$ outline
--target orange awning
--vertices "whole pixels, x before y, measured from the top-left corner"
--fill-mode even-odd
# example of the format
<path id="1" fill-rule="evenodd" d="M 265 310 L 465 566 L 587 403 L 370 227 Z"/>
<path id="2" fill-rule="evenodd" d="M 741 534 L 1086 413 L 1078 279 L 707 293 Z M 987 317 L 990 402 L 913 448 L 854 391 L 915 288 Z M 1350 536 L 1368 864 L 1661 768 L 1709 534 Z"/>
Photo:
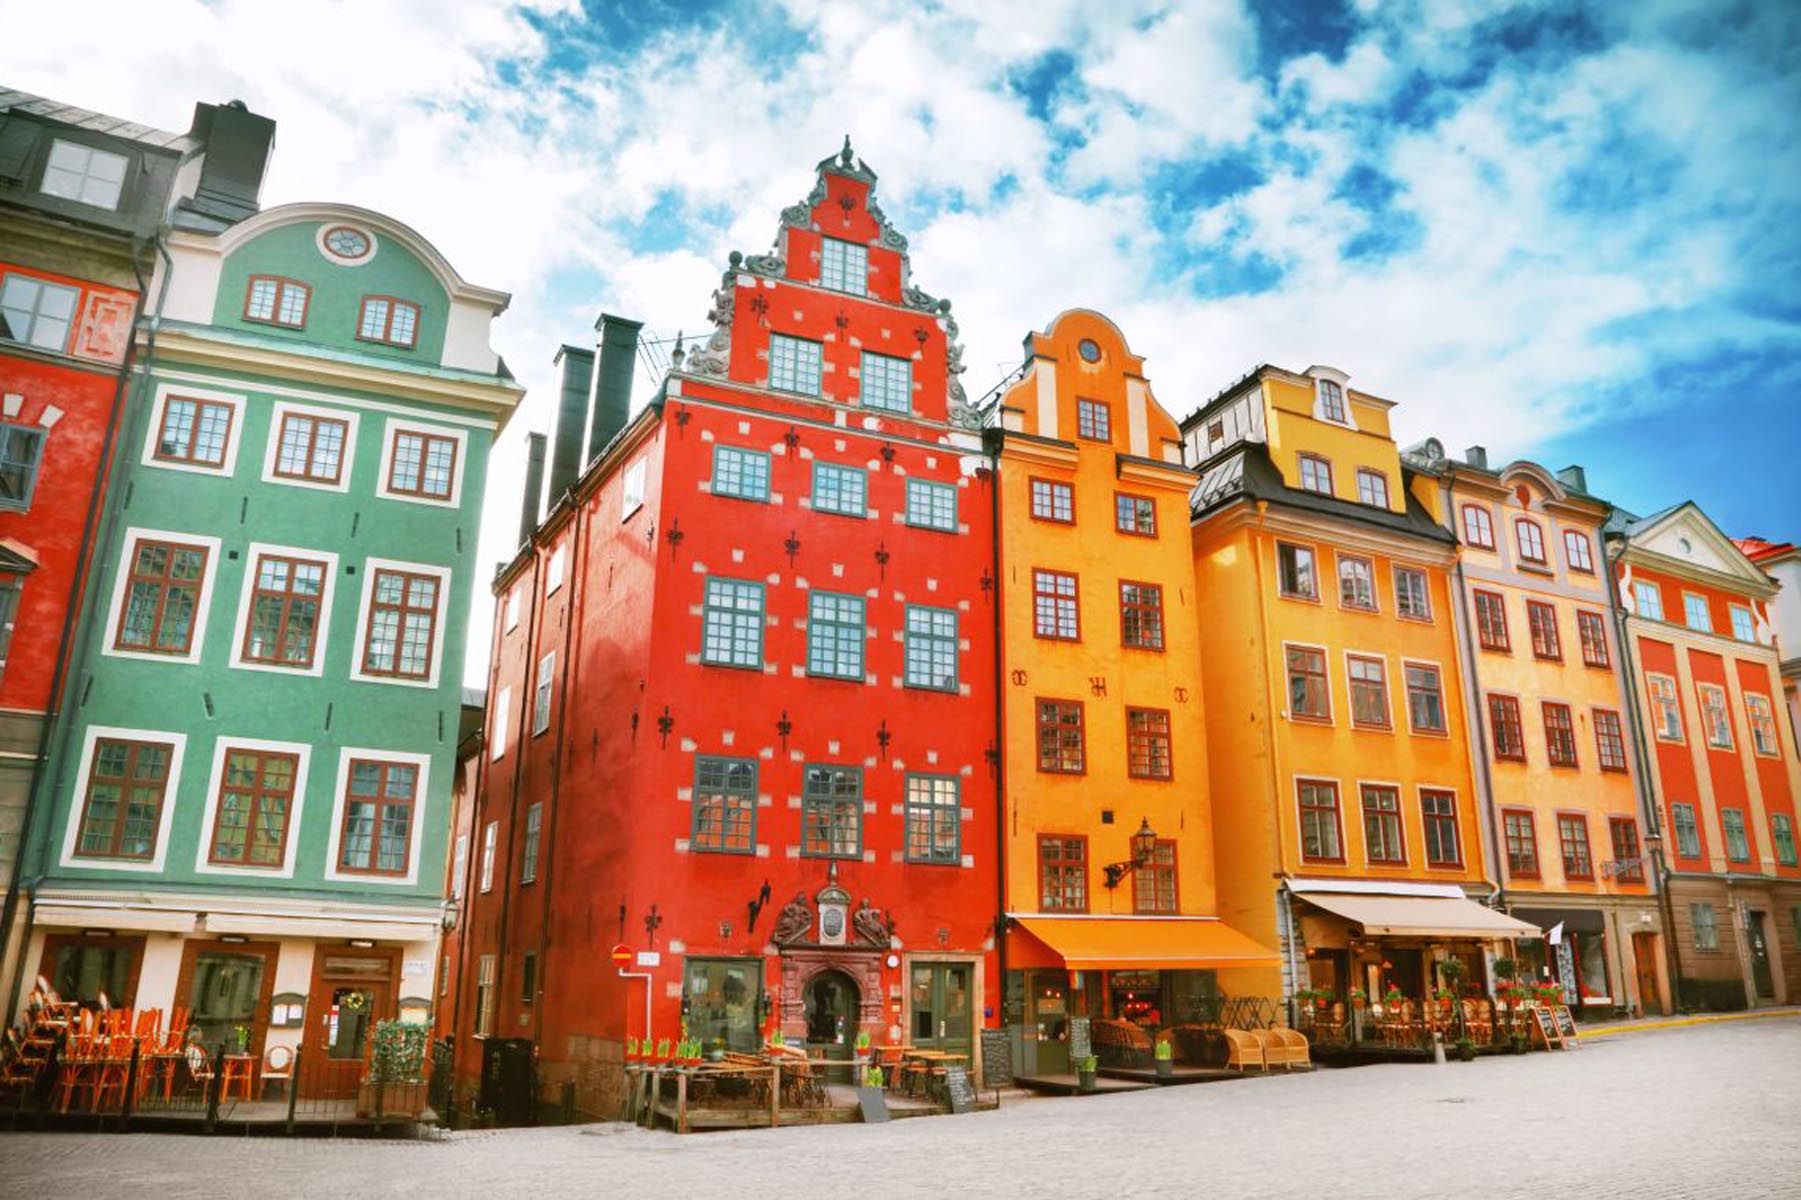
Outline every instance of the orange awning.
<path id="1" fill-rule="evenodd" d="M 1071 970 L 1106 970 L 1199 969 L 1280 965 L 1277 952 L 1265 948 L 1213 917 L 1174 917 L 1035 916 L 1016 918 L 1016 924 Z M 1022 946 L 1029 964 L 1035 947 Z"/>

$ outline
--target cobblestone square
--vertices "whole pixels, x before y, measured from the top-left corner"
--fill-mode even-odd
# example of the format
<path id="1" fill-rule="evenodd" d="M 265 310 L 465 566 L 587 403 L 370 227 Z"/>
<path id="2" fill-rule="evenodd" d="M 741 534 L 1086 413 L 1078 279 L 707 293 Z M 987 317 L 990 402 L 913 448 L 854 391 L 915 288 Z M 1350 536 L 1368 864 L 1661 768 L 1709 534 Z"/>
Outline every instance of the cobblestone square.
<path id="1" fill-rule="evenodd" d="M 1789 1197 L 1801 1195 L 1801 1154 L 1795 1135 L 1801 1059 L 1801 1018 L 1780 1017 L 1590 1038 L 1578 1052 L 1493 1058 L 1442 1067 L 1397 1064 L 1162 1089 L 1107 1097 L 1020 1100 L 992 1113 L 894 1122 L 686 1136 L 613 1125 L 461 1133 L 415 1141 L 38 1134 L 0 1134 L 0 1194 L 24 1197 L 277 1197 L 630 1195 L 639 1197 L 972 1196 L 1487 1197 Z"/>

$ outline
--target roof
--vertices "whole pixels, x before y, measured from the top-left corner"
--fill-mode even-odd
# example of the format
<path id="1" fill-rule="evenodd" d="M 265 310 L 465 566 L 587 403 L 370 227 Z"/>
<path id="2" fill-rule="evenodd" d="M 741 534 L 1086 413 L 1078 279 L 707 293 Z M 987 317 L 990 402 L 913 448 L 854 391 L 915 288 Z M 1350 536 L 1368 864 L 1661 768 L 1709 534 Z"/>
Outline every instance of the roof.
<path id="1" fill-rule="evenodd" d="M 1773 543 L 1759 537 L 1732 539 L 1739 550 L 1755 563 L 1781 558 L 1797 553 L 1797 547 L 1792 543 Z"/>
<path id="2" fill-rule="evenodd" d="M 1261 377 L 1264 372 L 1275 369 L 1271 364 L 1265 362 L 1259 364 L 1237 380 L 1220 391 L 1178 423 L 1179 430 L 1185 432 L 1217 407 L 1240 394 L 1249 383 Z"/>
<path id="3" fill-rule="evenodd" d="M 1191 514 L 1198 518 L 1227 503 L 1240 498 L 1265 500 L 1325 516 L 1335 517 L 1445 544 L 1455 544 L 1455 537 L 1431 518 L 1409 491 L 1402 490 L 1407 510 L 1398 513 L 1286 486 L 1262 443 L 1240 442 L 1199 467 L 1200 480 L 1190 495 Z"/>
<path id="4" fill-rule="evenodd" d="M 17 112 L 31 115 L 44 120 L 181 154 L 200 148 L 200 143 L 187 133 L 173 133 L 105 114 L 37 96 L 17 89 L 0 86 L 0 113 Z"/>
<path id="5" fill-rule="evenodd" d="M 1276 953 L 1213 917 L 1158 917 L 1021 915 L 1014 920 L 1050 952 L 1052 966 L 1058 961 L 1068 970 L 1202 969 L 1245 966 L 1277 966 L 1281 960 Z"/>
<path id="6" fill-rule="evenodd" d="M 1655 524 L 1691 502 L 1681 501 L 1654 512 L 1648 516 L 1640 517 L 1616 505 L 1603 527 L 1603 532 L 1608 535 L 1617 535 L 1629 538 L 1641 530 Z"/>

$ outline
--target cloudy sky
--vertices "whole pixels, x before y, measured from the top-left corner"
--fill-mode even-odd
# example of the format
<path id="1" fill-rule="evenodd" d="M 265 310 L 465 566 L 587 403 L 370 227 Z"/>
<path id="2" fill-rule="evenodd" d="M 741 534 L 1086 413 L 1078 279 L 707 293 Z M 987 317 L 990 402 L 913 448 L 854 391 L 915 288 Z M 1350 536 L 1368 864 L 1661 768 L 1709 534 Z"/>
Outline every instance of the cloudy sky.
<path id="1" fill-rule="evenodd" d="M 1399 436 L 1589 467 L 1593 489 L 1641 513 L 1692 497 L 1732 532 L 1801 539 L 1801 5 L 1780 2 L 1486 3 L 985 0 L 717 3 L 442 0 L 277 5 L 250 0 L 69 0 L 56 6 L 0 0 L 0 78 L 11 85 L 167 128 L 185 129 L 194 101 L 239 98 L 280 123 L 265 203 L 336 199 L 390 212 L 434 240 L 466 278 L 514 293 L 496 345 L 532 393 L 495 459 L 482 555 L 507 558 L 517 518 L 522 431 L 551 424 L 551 359 L 559 343 L 586 341 L 600 309 L 643 318 L 656 336 L 698 330 L 727 252 L 767 247 L 780 209 L 808 192 L 813 164 L 848 135 L 880 176 L 883 207 L 912 241 L 915 283 L 955 303 L 975 395 L 1018 362 L 1021 336 L 1073 304 L 1100 308 L 1122 324 L 1165 406 L 1180 417 L 1256 363 L 1341 366 L 1358 387 L 1395 400 Z M 478 612 L 471 648 L 486 653 L 485 612 Z"/>

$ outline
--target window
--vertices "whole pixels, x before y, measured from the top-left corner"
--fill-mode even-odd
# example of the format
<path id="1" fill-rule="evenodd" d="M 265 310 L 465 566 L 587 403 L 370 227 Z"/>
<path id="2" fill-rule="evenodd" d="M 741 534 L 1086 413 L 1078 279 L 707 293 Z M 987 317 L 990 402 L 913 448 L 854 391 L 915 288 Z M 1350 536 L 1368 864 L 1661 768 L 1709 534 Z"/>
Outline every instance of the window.
<path id="1" fill-rule="evenodd" d="M 1298 801 L 1301 830 L 1301 847 L 1303 859 L 1310 861 L 1343 862 L 1343 856 L 1337 785 L 1332 781 L 1303 780 L 1298 783 Z"/>
<path id="2" fill-rule="evenodd" d="M 1038 842 L 1040 896 L 1040 910 L 1047 912 L 1088 912 L 1086 884 L 1087 838 L 1074 835 L 1039 835 Z"/>
<path id="3" fill-rule="evenodd" d="M 525 952 L 521 957 L 520 986 L 520 1000 L 522 1004 L 532 1004 L 535 993 L 536 981 L 537 954 L 533 952 Z"/>
<path id="4" fill-rule="evenodd" d="M 242 649 L 242 660 L 260 664 L 307 669 L 313 665 L 328 567 L 326 563 L 262 553 L 255 564 L 249 614 Z"/>
<path id="5" fill-rule="evenodd" d="M 1298 457 L 1300 485 L 1305 490 L 1329 496 L 1333 494 L 1333 487 L 1331 466 L 1328 460 L 1314 455 L 1302 453 Z"/>
<path id="6" fill-rule="evenodd" d="M 1373 864 L 1404 864 L 1406 860 L 1403 826 L 1400 813 L 1399 793 L 1396 788 L 1384 785 L 1364 784 L 1360 790 L 1368 861 Z"/>
<path id="7" fill-rule="evenodd" d="M 362 299 L 357 335 L 358 340 L 377 342 L 407 349 L 415 347 L 420 314 L 419 305 L 395 298 L 370 296 Z"/>
<path id="8" fill-rule="evenodd" d="M 1646 877 L 1642 859 L 1637 823 L 1632 817 L 1613 816 L 1609 818 L 1609 828 L 1613 857 L 1615 878 L 1627 882 L 1644 882 Z"/>
<path id="9" fill-rule="evenodd" d="M 59 285 L 15 274 L 7 276 L 0 288 L 0 338 L 61 353 L 66 349 L 80 293 L 76 288 Z"/>
<path id="10" fill-rule="evenodd" d="M 1172 778 L 1172 746 L 1170 714 L 1165 710 L 1128 708 L 1126 712 L 1128 760 L 1128 776 L 1138 779 L 1168 780 Z"/>
<path id="11" fill-rule="evenodd" d="M 1446 733 L 1447 729 L 1440 671 L 1435 665 L 1408 663 L 1403 666 L 1407 695 L 1410 729 L 1416 733 Z"/>
<path id="12" fill-rule="evenodd" d="M 1464 532 L 1464 540 L 1472 547 L 1490 550 L 1495 549 L 1491 515 L 1486 508 L 1472 504 L 1465 504 L 1462 509 Z"/>
<path id="13" fill-rule="evenodd" d="M 1756 642 L 1756 637 L 1752 612 L 1747 606 L 1734 604 L 1729 606 L 1732 635 L 1737 640 L 1748 642 Z"/>
<path id="14" fill-rule="evenodd" d="M 1604 771 L 1626 771 L 1628 766 L 1621 715 L 1615 711 L 1597 708 L 1592 711 L 1596 741 L 1599 766 Z"/>
<path id="15" fill-rule="evenodd" d="M 1677 856 L 1685 858 L 1699 858 L 1700 852 L 1699 830 L 1695 805 L 1687 803 L 1674 803 L 1672 807 L 1672 825 L 1675 836 Z"/>
<path id="16" fill-rule="evenodd" d="M 18 609 L 23 589 L 22 579 L 18 575 L 0 574 L 0 681 L 4 680 L 6 664 L 14 634 Z"/>
<path id="17" fill-rule="evenodd" d="M 1536 522 L 1522 518 L 1515 521 L 1516 540 L 1520 556 L 1524 562 L 1540 565 L 1548 565 L 1542 530 Z"/>
<path id="18" fill-rule="evenodd" d="M 1743 811 L 1736 808 L 1721 808 L 1720 813 L 1722 832 L 1726 847 L 1728 860 L 1736 862 L 1748 862 L 1751 856 Z"/>
<path id="19" fill-rule="evenodd" d="M 417 432 L 400 431 L 395 434 L 386 490 L 396 494 L 446 502 L 452 498 L 458 445 L 454 438 Z"/>
<path id="20" fill-rule="evenodd" d="M 1717 685 L 1703 683 L 1697 686 L 1701 704 L 1701 714 L 1707 743 L 1710 747 L 1729 750 L 1734 746 L 1725 690 Z"/>
<path id="21" fill-rule="evenodd" d="M 492 892 L 497 845 L 498 823 L 491 820 L 484 828 L 479 881 L 479 890 L 483 893 Z"/>
<path id="22" fill-rule="evenodd" d="M 406 763 L 352 759 L 350 766 L 350 777 L 340 836 L 339 870 L 349 872 L 400 876 L 407 874 L 419 767 Z M 488 862 L 484 859 L 484 882 L 488 874 Z"/>
<path id="23" fill-rule="evenodd" d="M 769 386 L 775 389 L 809 395 L 819 395 L 821 390 L 822 362 L 822 343 L 778 334 L 772 334 L 770 340 L 769 352 L 770 372 Z"/>
<path id="24" fill-rule="evenodd" d="M 1510 875 L 1517 878 L 1537 878 L 1539 874 L 1534 816 L 1531 812 L 1522 810 L 1503 810 L 1503 828 Z"/>
<path id="25" fill-rule="evenodd" d="M 627 467 L 623 474 L 621 486 L 621 521 L 627 520 L 643 506 L 646 494 L 646 486 L 648 466 L 646 459 L 640 458 Z"/>
<path id="26" fill-rule="evenodd" d="M 377 569 L 373 575 L 362 667 L 370 675 L 419 680 L 429 679 L 433 672 L 433 655 L 441 581 L 435 576 L 390 569 Z"/>
<path id="27" fill-rule="evenodd" d="M 222 783 L 215 815 L 209 861 L 218 864 L 269 867 L 282 867 L 299 758 L 291 753 L 230 748 L 226 752 Z"/>
<path id="28" fill-rule="evenodd" d="M 1158 839 L 1148 862 L 1142 865 L 1132 874 L 1134 914 L 1175 914 L 1178 910 L 1176 841 L 1169 839 Z"/>
<path id="29" fill-rule="evenodd" d="M 918 863 L 960 864 L 960 787 L 956 777 L 936 775 L 907 774 L 905 782 L 904 832 L 906 861 Z"/>
<path id="30" fill-rule="evenodd" d="M 1455 793 L 1422 788 L 1421 795 L 1422 819 L 1427 865 L 1431 867 L 1459 867 L 1462 863 Z"/>
<path id="31" fill-rule="evenodd" d="M 1122 493 L 1115 493 L 1116 515 L 1116 530 L 1124 534 L 1155 537 L 1157 533 L 1155 501 L 1149 498 Z"/>
<path id="32" fill-rule="evenodd" d="M 1542 711 L 1549 763 L 1554 766 L 1575 767 L 1579 765 L 1571 709 L 1565 703 L 1543 702 Z"/>
<path id="33" fill-rule="evenodd" d="M 283 414 L 280 425 L 278 447 L 273 474 L 281 478 L 337 485 L 341 480 L 341 462 L 350 427 L 347 421 L 289 412 Z M 455 443 L 449 439 L 431 439 L 449 445 L 450 461 L 454 462 Z M 401 435 L 397 442 L 395 468 L 399 466 L 399 442 L 414 435 Z M 449 498 L 448 472 L 444 481 L 443 498 Z M 399 472 L 391 471 L 389 488 L 393 488 L 393 476 Z M 416 483 L 419 477 L 416 465 L 412 476 Z"/>
<path id="34" fill-rule="evenodd" d="M 1034 519 L 1063 523 L 1073 523 L 1073 490 L 1070 484 L 1033 478 L 1030 482 L 1031 514 Z"/>
<path id="35" fill-rule="evenodd" d="M 769 500 L 770 457 L 767 453 L 721 445 L 714 448 L 711 494 L 755 501 Z"/>
<path id="36" fill-rule="evenodd" d="M 1127 581 L 1120 581 L 1120 601 L 1122 644 L 1127 647 L 1160 650 L 1164 649 L 1164 631 L 1161 601 L 1161 587 L 1155 584 Z"/>
<path id="37" fill-rule="evenodd" d="M 809 593 L 807 671 L 811 675 L 862 681 L 864 677 L 865 615 L 865 598 L 858 596 L 815 591 Z"/>
<path id="38" fill-rule="evenodd" d="M 815 461 L 813 473 L 812 506 L 817 511 L 860 517 L 866 514 L 866 473 L 862 469 Z"/>
<path id="39" fill-rule="evenodd" d="M 808 764 L 803 777 L 802 813 L 803 831 L 801 852 L 804 856 L 825 857 L 860 857 L 862 853 L 862 771 L 858 768 Z"/>
<path id="40" fill-rule="evenodd" d="M 1381 659 L 1349 654 L 1347 658 L 1352 725 L 1365 728 L 1388 729 L 1391 725 L 1386 684 L 1385 662 Z"/>
<path id="41" fill-rule="evenodd" d="M 1541 659 L 1561 660 L 1561 646 L 1555 609 L 1551 604 L 1539 601 L 1528 600 L 1526 604 L 1532 647 L 1534 656 Z"/>
<path id="42" fill-rule="evenodd" d="M 490 731 L 490 761 L 498 761 L 506 752 L 509 729 L 511 689 L 502 687 L 496 699 L 493 722 Z"/>
<path id="43" fill-rule="evenodd" d="M 1567 879 L 1592 879 L 1594 875 L 1589 843 L 1586 818 L 1578 814 L 1559 814 L 1557 818 L 1563 873 Z"/>
<path id="44" fill-rule="evenodd" d="M 908 605 L 905 614 L 904 647 L 905 670 L 904 681 L 906 686 L 953 692 L 959 689 L 957 614 L 954 610 Z"/>
<path id="45" fill-rule="evenodd" d="M 168 785 L 173 746 L 165 743 L 99 737 L 95 742 L 85 792 L 75 855 L 79 857 L 149 860 L 154 857 L 162 808 Z"/>
<path id="46" fill-rule="evenodd" d="M 1577 620 L 1584 664 L 1591 666 L 1605 668 L 1611 664 L 1604 621 L 1600 614 L 1586 611 L 1577 611 Z"/>
<path id="47" fill-rule="evenodd" d="M 310 288 L 302 282 L 274 276 L 252 275 L 249 281 L 243 316 L 246 320 L 297 329 L 304 327 L 310 300 Z"/>
<path id="48" fill-rule="evenodd" d="M 1348 423 L 1342 388 L 1336 381 L 1321 379 L 1317 381 L 1320 411 L 1322 418 L 1342 424 Z"/>
<path id="49" fill-rule="evenodd" d="M 1287 645 L 1284 650 L 1288 683 L 1290 715 L 1295 719 L 1329 721 L 1331 716 L 1325 651 L 1314 647 Z"/>
<path id="50" fill-rule="evenodd" d="M 1078 435 L 1084 439 L 1107 441 L 1111 441 L 1110 410 L 1105 402 L 1087 399 L 1077 399 L 1078 417 Z"/>
<path id="51" fill-rule="evenodd" d="M 1518 699 L 1512 696 L 1492 695 L 1488 698 L 1491 732 L 1495 757 L 1501 760 L 1525 761 L 1522 718 Z"/>
<path id="52" fill-rule="evenodd" d="M 1386 509 L 1389 507 L 1389 495 L 1388 482 L 1385 474 L 1365 468 L 1358 468 L 1356 475 L 1359 502 L 1363 504 Z"/>
<path id="53" fill-rule="evenodd" d="M 1755 693 L 1745 692 L 1747 718 L 1756 754 L 1774 756 L 1780 754 L 1771 702 L 1768 697 Z"/>
<path id="54" fill-rule="evenodd" d="M 1586 533 L 1575 530 L 1565 530 L 1563 535 L 1566 563 L 1570 570 L 1583 573 L 1593 574 L 1592 541 Z"/>
<path id="55" fill-rule="evenodd" d="M 232 405 L 171 395 L 165 403 L 154 453 L 156 460 L 208 468 L 224 467 L 233 414 Z"/>
<path id="56" fill-rule="evenodd" d="M 1793 867 L 1797 865 L 1797 853 L 1792 821 L 1787 814 L 1773 814 L 1771 818 L 1772 838 L 1778 863 L 1783 866 Z"/>
<path id="57" fill-rule="evenodd" d="M 691 847 L 694 851 L 751 854 L 755 852 L 755 835 L 757 766 L 754 759 L 703 756 L 697 757 L 692 803 Z"/>
<path id="58" fill-rule="evenodd" d="M 1039 699 L 1036 704 L 1036 721 L 1038 745 L 1038 770 L 1045 773 L 1081 774 L 1085 772 L 1085 752 L 1083 722 L 1083 705 L 1079 702 Z"/>
<path id="59" fill-rule="evenodd" d="M 706 582 L 703 606 L 703 637 L 701 660 L 706 664 L 756 668 L 762 667 L 762 643 L 764 619 L 764 592 L 761 584 L 711 577 Z"/>
<path id="60" fill-rule="evenodd" d="M 1225 437 L 1223 420 L 1215 420 L 1209 423 L 1207 430 L 1208 447 L 1210 451 L 1222 444 Z"/>
<path id="61" fill-rule="evenodd" d="M 906 523 L 911 526 L 956 533 L 958 527 L 957 512 L 957 489 L 953 486 L 909 478 L 906 487 Z"/>
<path id="62" fill-rule="evenodd" d="M 527 808 L 521 858 L 520 881 L 523 885 L 535 882 L 538 876 L 542 818 L 542 802 L 535 802 Z"/>
<path id="63" fill-rule="evenodd" d="M 140 539 L 132 546 L 125 600 L 114 642 L 115 649 L 177 655 L 190 653 L 209 553 L 205 547 Z"/>
<path id="64" fill-rule="evenodd" d="M 53 139 L 40 188 L 43 194 L 109 210 L 117 209 L 129 162 L 128 157 L 122 155 L 58 138 Z"/>
<path id="65" fill-rule="evenodd" d="M 1636 613 L 1643 618 L 1659 621 L 1664 619 L 1661 590 L 1656 584 L 1637 580 L 1633 585 Z"/>
<path id="66" fill-rule="evenodd" d="M 906 359 L 862 351 L 860 372 L 860 402 L 863 407 L 904 414 L 910 412 L 911 382 L 911 362 Z"/>
<path id="67" fill-rule="evenodd" d="M 1058 640 L 1079 640 L 1080 633 L 1077 577 L 1071 574 L 1035 569 L 1033 573 L 1034 587 L 1034 627 L 1036 637 Z"/>
<path id="68" fill-rule="evenodd" d="M 562 586 L 565 577 L 566 543 L 560 543 L 554 549 L 545 564 L 544 573 L 544 593 L 547 597 L 555 593 Z"/>
<path id="69" fill-rule="evenodd" d="M 1377 611 L 1373 564 L 1367 559 L 1352 557 L 1339 554 L 1337 560 L 1340 588 L 1340 607 L 1367 611 Z"/>
<path id="70" fill-rule="evenodd" d="M 1482 649 L 1504 652 L 1510 652 L 1510 643 L 1506 611 L 1503 597 L 1499 594 L 1480 590 L 1473 590 L 1478 638 Z"/>
<path id="71" fill-rule="evenodd" d="M 1685 592 L 1683 596 L 1686 625 L 1691 629 L 1701 632 L 1712 632 L 1711 616 L 1707 599 L 1703 596 Z"/>
<path id="72" fill-rule="evenodd" d="M 518 627 L 521 613 L 521 602 L 522 588 L 515 588 L 508 593 L 505 608 L 505 631 L 510 632 Z"/>
<path id="73" fill-rule="evenodd" d="M 1706 951 L 1717 951 L 1719 947 L 1719 938 L 1715 907 L 1712 903 L 1690 903 L 1690 910 L 1694 949 Z"/>
<path id="74" fill-rule="evenodd" d="M 1654 730 L 1658 739 L 1679 742 L 1683 740 L 1683 729 L 1676 681 L 1668 675 L 1647 674 L 1647 687 L 1651 705 Z"/>
<path id="75" fill-rule="evenodd" d="M 820 286 L 832 290 L 858 295 L 867 295 L 867 246 L 829 237 L 823 237 L 821 254 Z"/>
<path id="76" fill-rule="evenodd" d="M 496 972 L 496 955 L 484 954 L 479 957 L 478 976 L 476 992 L 475 1033 L 480 1036 L 491 1036 L 494 1031 L 494 995 Z"/>
<path id="77" fill-rule="evenodd" d="M 1396 565 L 1393 570 L 1397 614 L 1403 617 L 1421 620 L 1431 620 L 1431 612 L 1427 575 L 1423 570 Z"/>
<path id="78" fill-rule="evenodd" d="M 556 654 L 552 651 L 540 658 L 536 674 L 531 732 L 534 737 L 545 733 L 550 725 Z"/>
<path id="79" fill-rule="evenodd" d="M 465 889 L 465 878 L 469 862 L 470 836 L 467 832 L 457 834 L 454 844 L 450 889 L 451 898 L 458 901 L 463 897 Z"/>
<path id="80" fill-rule="evenodd" d="M 1287 597 L 1318 601 L 1319 596 L 1315 559 L 1313 548 L 1278 542 L 1277 550 L 1279 587 L 1280 594 Z"/>

